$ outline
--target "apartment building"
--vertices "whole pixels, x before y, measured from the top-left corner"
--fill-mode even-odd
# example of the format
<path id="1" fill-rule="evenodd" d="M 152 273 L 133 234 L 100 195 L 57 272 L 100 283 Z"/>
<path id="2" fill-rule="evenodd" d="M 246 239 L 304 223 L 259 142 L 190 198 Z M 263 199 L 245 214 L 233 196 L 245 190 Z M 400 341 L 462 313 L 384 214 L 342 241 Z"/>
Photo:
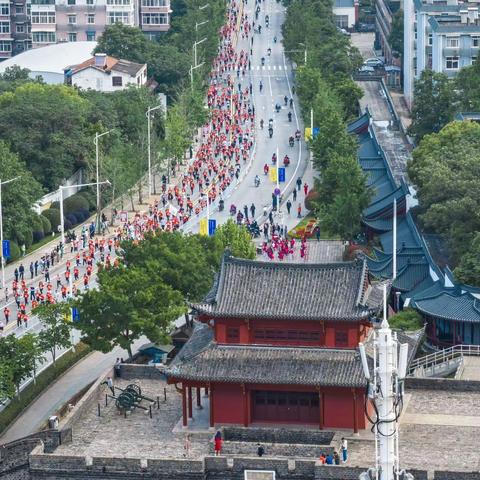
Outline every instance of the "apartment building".
<path id="1" fill-rule="evenodd" d="M 168 30 L 170 26 L 170 17 L 171 13 L 170 0 L 10 0 L 0 0 L 0 61 L 30 48 L 36 48 L 62 42 L 95 41 L 99 38 L 107 26 L 118 22 L 124 24 L 141 28 L 149 37 L 153 38 Z"/>
<path id="2" fill-rule="evenodd" d="M 475 62 L 478 56 L 480 47 L 480 35 L 479 4 L 475 2 L 464 2 L 457 0 L 404 0 L 404 91 L 407 104 L 411 107 L 413 99 L 414 80 L 419 77 L 424 69 L 429 68 L 436 72 L 441 72 L 450 77 L 454 77 L 460 69 Z"/>
<path id="3" fill-rule="evenodd" d="M 396 58 L 389 42 L 389 38 L 392 30 L 393 17 L 400 7 L 400 2 L 391 0 L 376 0 L 376 14 L 375 18 L 376 30 L 376 42 L 380 48 L 387 64 L 392 64 L 396 65 L 400 63 L 397 57 Z"/>

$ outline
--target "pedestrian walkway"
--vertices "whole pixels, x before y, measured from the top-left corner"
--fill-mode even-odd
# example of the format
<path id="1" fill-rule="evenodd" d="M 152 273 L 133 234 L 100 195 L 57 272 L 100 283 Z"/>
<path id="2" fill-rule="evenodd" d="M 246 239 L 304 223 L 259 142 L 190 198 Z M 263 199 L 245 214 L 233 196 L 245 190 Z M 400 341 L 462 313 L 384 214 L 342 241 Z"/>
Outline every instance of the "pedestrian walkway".
<path id="1" fill-rule="evenodd" d="M 45 422 L 66 403 L 79 392 L 95 380 L 109 367 L 114 365 L 117 358 L 128 358 L 128 353 L 120 348 L 116 348 L 109 353 L 94 352 L 81 360 L 44 391 L 17 419 L 3 434 L 0 438 L 0 443 L 7 443 L 35 432 L 42 427 Z M 132 350 L 135 354 L 139 347 L 149 340 L 144 337 L 134 343 Z"/>

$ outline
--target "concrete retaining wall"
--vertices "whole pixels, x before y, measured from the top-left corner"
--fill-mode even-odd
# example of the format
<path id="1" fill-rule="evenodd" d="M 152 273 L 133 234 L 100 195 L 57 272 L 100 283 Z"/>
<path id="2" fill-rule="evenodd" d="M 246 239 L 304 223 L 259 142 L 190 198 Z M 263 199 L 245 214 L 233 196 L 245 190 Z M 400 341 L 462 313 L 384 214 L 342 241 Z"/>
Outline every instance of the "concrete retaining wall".
<path id="1" fill-rule="evenodd" d="M 334 437 L 334 432 L 313 430 L 296 430 L 276 428 L 252 428 L 230 427 L 225 427 L 223 430 L 223 437 L 225 441 L 241 442 L 297 444 L 314 445 L 329 445 Z"/>
<path id="2" fill-rule="evenodd" d="M 331 446 L 322 446 L 298 444 L 289 444 L 267 443 L 263 442 L 261 443 L 265 450 L 265 454 L 270 457 L 294 457 L 319 458 L 321 453 L 329 454 L 329 453 L 333 455 L 335 449 Z M 257 443 L 253 442 L 238 442 L 224 441 L 222 445 L 222 454 L 227 455 L 245 455 L 247 456 L 256 455 L 257 449 Z M 214 445 L 212 441 L 210 444 L 210 452 L 214 454 Z"/>
<path id="3" fill-rule="evenodd" d="M 405 381 L 405 385 L 406 389 L 442 390 L 445 391 L 453 391 L 480 392 L 480 381 L 459 380 L 439 378 L 412 378 L 408 377 Z"/>
<path id="4" fill-rule="evenodd" d="M 162 374 L 158 368 L 151 365 L 125 364 L 121 364 L 117 365 L 118 369 L 119 375 L 122 379 L 130 380 L 141 379 L 153 379 L 164 380 L 167 378 Z"/>

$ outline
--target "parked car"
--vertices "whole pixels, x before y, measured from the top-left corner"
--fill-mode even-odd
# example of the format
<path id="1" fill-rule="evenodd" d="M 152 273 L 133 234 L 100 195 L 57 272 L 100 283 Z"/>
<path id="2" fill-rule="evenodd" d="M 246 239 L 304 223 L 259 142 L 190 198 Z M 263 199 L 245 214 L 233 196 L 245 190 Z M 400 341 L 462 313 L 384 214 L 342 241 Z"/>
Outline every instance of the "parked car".
<path id="1" fill-rule="evenodd" d="M 374 68 L 370 66 L 362 65 L 359 69 L 358 71 L 359 73 L 373 75 L 375 72 L 375 68 Z"/>
<path id="2" fill-rule="evenodd" d="M 361 23 L 360 23 L 358 25 L 357 31 L 362 33 L 371 32 L 375 32 L 375 24 Z"/>
<path id="3" fill-rule="evenodd" d="M 362 63 L 364 64 L 362 65 L 376 68 L 383 67 L 384 67 L 384 63 L 381 59 L 374 57 L 370 58 L 369 58 Z"/>
<path id="4" fill-rule="evenodd" d="M 351 36 L 350 31 L 349 33 L 346 29 L 338 27 L 337 26 L 337 30 L 341 33 L 346 36 Z"/>

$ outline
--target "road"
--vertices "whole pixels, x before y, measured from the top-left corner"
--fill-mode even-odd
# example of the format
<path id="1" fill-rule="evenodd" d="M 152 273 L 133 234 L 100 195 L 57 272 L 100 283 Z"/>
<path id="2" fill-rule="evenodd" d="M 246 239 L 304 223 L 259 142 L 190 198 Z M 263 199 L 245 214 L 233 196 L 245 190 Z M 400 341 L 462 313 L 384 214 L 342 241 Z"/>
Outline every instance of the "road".
<path id="1" fill-rule="evenodd" d="M 253 54 L 250 58 L 252 68 L 242 83 L 242 89 L 252 84 L 252 100 L 256 115 L 255 145 L 250 165 L 239 183 L 224 195 L 225 209 L 222 213 L 218 209 L 218 200 L 211 210 L 210 217 L 217 220 L 217 225 L 224 223 L 230 217 L 229 210 L 231 203 L 243 211 L 243 206 L 254 204 L 256 208 L 255 217 L 260 224 L 267 218 L 263 214 L 264 206 L 270 211 L 272 204 L 272 194 L 276 186 L 262 170 L 266 162 L 271 167 L 272 153 L 276 153 L 282 167 L 285 154 L 289 156 L 291 164 L 286 169 L 286 182 L 280 184 L 284 205 L 289 197 L 292 201 L 292 212 L 289 217 L 284 206 L 282 216 L 276 219 L 277 223 L 286 225 L 289 229 L 298 223 L 297 214 L 297 207 L 300 202 L 304 213 L 304 199 L 303 190 L 298 193 L 296 204 L 291 198 L 291 193 L 295 187 L 295 181 L 299 176 L 311 187 L 313 183 L 313 175 L 309 160 L 309 154 L 303 139 L 292 148 L 288 144 L 288 139 L 298 129 L 303 132 L 303 127 L 296 96 L 292 95 L 292 87 L 294 83 L 294 76 L 291 63 L 285 57 L 282 42 L 281 28 L 285 15 L 285 9 L 281 4 L 270 0 L 261 3 L 261 11 L 255 25 L 262 25 L 262 34 L 254 33 Z M 251 1 L 244 7 L 249 19 L 255 18 L 254 12 L 255 4 Z M 250 46 L 249 39 L 239 39 L 237 50 L 248 50 Z M 291 110 L 284 105 L 284 96 L 295 99 Z M 269 138 L 267 126 L 269 118 L 273 119 L 273 138 Z M 198 232 L 198 220 L 188 228 L 193 232 Z M 253 185 L 256 174 L 260 177 L 261 182 L 258 188 Z M 276 103 L 282 105 L 279 113 L 274 112 Z M 269 28 L 266 28 L 265 15 L 269 16 Z M 292 111 L 292 122 L 288 121 L 288 111 Z M 265 124 L 264 129 L 259 128 L 261 118 Z M 265 66 L 261 65 L 261 57 L 265 57 Z M 199 218 L 205 218 L 207 212 L 203 212 Z M 264 86 L 261 92 L 259 86 L 261 81 Z M 271 56 L 266 52 L 271 48 Z M 276 35 L 277 41 L 273 42 Z"/>

